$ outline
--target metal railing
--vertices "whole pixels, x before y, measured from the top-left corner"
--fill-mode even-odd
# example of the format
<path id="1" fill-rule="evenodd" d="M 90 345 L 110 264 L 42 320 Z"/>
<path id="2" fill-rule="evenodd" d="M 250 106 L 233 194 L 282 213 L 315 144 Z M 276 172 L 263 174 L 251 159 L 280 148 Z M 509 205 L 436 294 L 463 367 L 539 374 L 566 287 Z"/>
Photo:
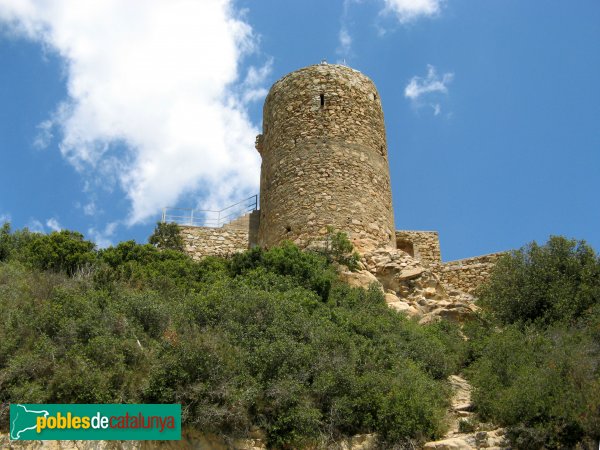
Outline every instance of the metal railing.
<path id="1" fill-rule="evenodd" d="M 258 196 L 254 195 L 220 210 L 204 210 L 187 208 L 163 207 L 161 222 L 168 223 L 174 222 L 180 225 L 218 228 L 258 209 Z"/>

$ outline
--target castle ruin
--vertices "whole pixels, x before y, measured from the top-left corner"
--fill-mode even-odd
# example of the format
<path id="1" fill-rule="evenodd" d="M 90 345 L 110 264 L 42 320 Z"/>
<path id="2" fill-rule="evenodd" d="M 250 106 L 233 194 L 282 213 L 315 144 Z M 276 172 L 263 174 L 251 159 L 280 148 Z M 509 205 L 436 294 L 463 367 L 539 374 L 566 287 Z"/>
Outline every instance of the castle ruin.
<path id="1" fill-rule="evenodd" d="M 442 263 L 438 233 L 433 231 L 417 231 L 395 230 L 385 129 L 380 97 L 373 82 L 360 72 L 343 65 L 322 63 L 300 69 L 283 77 L 272 86 L 266 98 L 263 110 L 263 130 L 256 140 L 256 147 L 262 158 L 260 185 L 260 208 L 219 227 L 179 226 L 187 250 L 196 260 L 208 255 L 225 256 L 256 246 L 270 247 L 289 240 L 304 248 L 322 240 L 329 227 L 346 233 L 358 251 L 368 260 L 376 252 L 385 249 L 394 261 L 405 258 L 411 259 L 398 266 L 398 270 L 416 264 L 430 272 L 443 285 L 469 294 L 486 279 L 500 253 Z M 375 274 L 377 268 L 364 266 Z"/>

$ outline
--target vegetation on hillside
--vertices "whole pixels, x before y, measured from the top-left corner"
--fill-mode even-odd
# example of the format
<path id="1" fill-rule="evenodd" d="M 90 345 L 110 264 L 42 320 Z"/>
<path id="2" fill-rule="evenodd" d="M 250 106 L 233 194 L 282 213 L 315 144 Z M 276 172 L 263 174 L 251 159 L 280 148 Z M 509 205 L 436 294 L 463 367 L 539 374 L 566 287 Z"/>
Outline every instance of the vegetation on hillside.
<path id="1" fill-rule="evenodd" d="M 290 244 L 268 250 L 254 249 L 228 260 L 209 257 L 198 263 L 179 252 L 128 242 L 100 251 L 78 233 L 64 231 L 43 235 L 24 230 L 12 232 L 6 225 L 0 235 L 0 306 L 4 323 L 0 330 L 0 402 L 47 403 L 176 403 L 182 403 L 184 425 L 232 437 L 246 436 L 257 427 L 265 431 L 270 446 L 292 448 L 319 445 L 357 433 L 377 432 L 383 441 L 390 444 L 439 438 L 444 430 L 443 418 L 450 393 L 445 378 L 460 368 L 462 343 L 457 327 L 447 323 L 422 327 L 386 307 L 381 291 L 354 289 L 337 281 L 336 271 L 324 255 L 302 251 Z M 8 413 L 6 405 L 0 413 L 2 427 L 7 427 Z"/>
<path id="2" fill-rule="evenodd" d="M 464 330 L 470 337 L 469 345 L 472 364 L 468 370 L 469 378 L 475 388 L 473 398 L 480 418 L 508 427 L 508 434 L 514 449 L 573 448 L 579 443 L 589 439 L 600 440 L 600 259 L 586 243 L 553 236 L 546 245 L 541 246 L 533 243 L 504 257 L 498 264 L 489 283 L 478 292 L 482 315 Z"/>
<path id="3" fill-rule="evenodd" d="M 502 258 L 488 283 L 478 293 L 481 312 L 461 330 L 469 339 L 465 343 L 457 326 L 447 322 L 420 326 L 387 307 L 380 291 L 351 288 L 338 281 L 335 267 L 354 258 L 343 234 L 335 233 L 325 252 L 304 252 L 289 243 L 267 251 L 256 248 L 229 259 L 207 258 L 198 263 L 174 248 L 182 248 L 170 228 L 157 229 L 152 245 L 130 241 L 99 251 L 78 232 L 62 231 L 45 235 L 22 230 L 12 232 L 7 224 L 0 228 L 0 309 L 4 321 L 0 331 L 0 403 L 182 403 L 184 426 L 232 437 L 243 437 L 260 427 L 272 448 L 320 447 L 346 436 L 377 431 L 384 446 L 407 445 L 441 437 L 450 393 L 446 380 L 448 374 L 464 372 L 474 387 L 473 400 L 480 419 L 507 427 L 513 449 L 570 448 L 600 437 L 600 259 L 587 244 L 553 236 L 545 246 L 533 243 Z M 8 427 L 8 406 L 0 408 L 0 426 Z"/>

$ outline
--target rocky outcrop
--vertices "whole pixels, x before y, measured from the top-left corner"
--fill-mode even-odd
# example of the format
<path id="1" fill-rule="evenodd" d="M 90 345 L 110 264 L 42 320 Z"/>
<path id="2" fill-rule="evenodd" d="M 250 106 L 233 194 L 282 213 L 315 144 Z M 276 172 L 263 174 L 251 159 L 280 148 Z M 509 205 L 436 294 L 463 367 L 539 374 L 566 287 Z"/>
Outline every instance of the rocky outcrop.
<path id="1" fill-rule="evenodd" d="M 379 248 L 372 251 L 363 253 L 359 264 L 360 270 L 356 272 L 342 271 L 340 277 L 352 286 L 368 288 L 372 283 L 384 291 L 387 304 L 392 308 L 408 315 L 420 317 L 421 323 L 427 323 L 444 318 L 461 322 L 466 321 L 477 308 L 474 304 L 474 298 L 470 295 L 452 288 L 446 287 L 440 280 L 437 274 L 407 253 L 401 250 L 388 248 Z"/>
<path id="2" fill-rule="evenodd" d="M 373 284 L 379 289 L 383 290 L 383 286 L 375 276 L 370 272 L 366 270 L 359 270 L 354 272 L 347 270 L 342 270 L 340 273 L 340 279 L 348 284 L 353 287 L 361 287 L 367 289 Z"/>
<path id="3" fill-rule="evenodd" d="M 481 431 L 465 434 L 461 434 L 445 439 L 427 443 L 423 446 L 423 450 L 477 450 L 481 449 L 494 450 L 508 449 L 504 437 L 504 429 L 498 429 L 490 431 Z"/>
<path id="4" fill-rule="evenodd" d="M 76 441 L 72 440 L 56 441 L 10 441 L 8 434 L 0 434 L 0 449 L 39 450 L 150 450 L 154 449 L 169 450 L 263 450 L 267 448 L 264 437 L 245 439 L 226 439 L 215 435 L 199 433 L 193 430 L 188 430 L 183 433 L 181 441 Z M 373 450 L 377 448 L 377 434 L 365 434 L 351 437 L 332 444 L 327 447 L 332 450 Z"/>
<path id="5" fill-rule="evenodd" d="M 379 248 L 370 252 L 363 253 L 359 264 L 360 270 L 356 272 L 343 271 L 339 276 L 353 286 L 367 288 L 374 285 L 383 290 L 388 306 L 411 317 L 417 317 L 422 325 L 444 318 L 460 322 L 468 320 L 477 309 L 473 296 L 441 281 L 434 266 L 427 266 L 404 251 L 399 249 Z M 505 448 L 504 430 L 486 426 L 475 422 L 471 400 L 471 387 L 466 380 L 459 376 L 453 375 L 448 378 L 453 390 L 453 398 L 447 414 L 448 431 L 442 440 L 425 443 L 422 449 L 449 450 L 499 449 Z"/>
<path id="6" fill-rule="evenodd" d="M 448 450 L 459 450 L 496 449 L 507 448 L 504 436 L 504 429 L 490 429 L 483 424 L 476 424 L 474 420 L 473 407 L 471 400 L 471 387 L 465 379 L 456 375 L 450 375 L 449 380 L 453 390 L 453 395 L 451 403 L 447 413 L 447 417 L 448 431 L 442 440 L 435 441 L 424 444 L 423 449 Z M 461 429 L 461 422 L 469 424 L 473 431 L 467 433 Z"/>
<path id="7" fill-rule="evenodd" d="M 0 434 L 0 448 L 5 449 L 40 450 L 150 450 L 154 449 L 171 450 L 196 450 L 200 449 L 221 450 L 262 450 L 267 449 L 264 438 L 248 439 L 225 439 L 215 435 L 203 434 L 191 429 L 183 432 L 181 441 L 113 441 L 91 440 L 33 441 L 10 441 L 8 434 Z"/>

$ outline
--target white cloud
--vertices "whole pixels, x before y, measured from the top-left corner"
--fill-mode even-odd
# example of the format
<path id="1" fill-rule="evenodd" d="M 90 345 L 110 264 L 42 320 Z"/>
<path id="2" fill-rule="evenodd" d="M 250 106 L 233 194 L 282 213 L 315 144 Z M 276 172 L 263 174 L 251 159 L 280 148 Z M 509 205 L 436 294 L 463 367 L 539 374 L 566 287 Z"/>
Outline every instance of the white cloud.
<path id="1" fill-rule="evenodd" d="M 404 93 L 406 98 L 410 99 L 413 106 L 418 109 L 427 106 L 432 108 L 434 117 L 440 115 L 442 111 L 441 99 L 448 93 L 448 86 L 452 81 L 454 77 L 453 73 L 444 73 L 441 77 L 438 75 L 434 66 L 428 65 L 426 77 L 413 76 L 405 88 Z"/>
<path id="2" fill-rule="evenodd" d="M 38 220 L 36 219 L 30 219 L 26 226 L 30 231 L 38 233 L 44 233 L 45 231 L 43 224 Z"/>
<path id="3" fill-rule="evenodd" d="M 223 205 L 257 191 L 260 158 L 253 146 L 257 130 L 247 115 L 246 102 L 256 100 L 267 92 L 261 85 L 269 73 L 270 63 L 261 68 L 251 68 L 243 82 L 239 64 L 244 56 L 256 50 L 256 39 L 250 26 L 236 13 L 231 0 L 127 0 L 104 0 L 100 2 L 59 0 L 44 2 L 29 0 L 0 0 L 0 19 L 13 33 L 38 42 L 61 56 L 65 63 L 68 97 L 57 109 L 50 122 L 41 124 L 40 146 L 54 127 L 61 132 L 60 150 L 65 158 L 87 179 L 101 180 L 87 184 L 94 189 L 121 187 L 132 203 L 128 224 L 142 222 L 156 214 L 162 206 L 176 204 L 181 194 L 200 193 L 201 203 Z"/>
<path id="4" fill-rule="evenodd" d="M 92 241 L 96 243 L 99 248 L 106 248 L 113 245 L 111 238 L 114 234 L 118 225 L 118 222 L 109 222 L 103 230 L 98 230 L 94 228 L 89 228 L 88 233 Z"/>
<path id="5" fill-rule="evenodd" d="M 423 78 L 416 76 L 413 77 L 405 88 L 405 97 L 415 100 L 425 94 L 436 93 L 447 93 L 448 91 L 447 85 L 454 79 L 454 73 L 446 73 L 440 78 L 437 74 L 434 66 L 428 65 L 427 77 Z"/>
<path id="6" fill-rule="evenodd" d="M 441 10 L 441 5 L 443 0 L 384 0 L 385 6 L 384 13 L 393 13 L 401 23 L 406 23 L 422 17 L 430 17 L 438 15 Z"/>
<path id="7" fill-rule="evenodd" d="M 82 207 L 83 211 L 86 216 L 95 216 L 98 211 L 98 209 L 95 202 L 94 201 L 90 201 L 90 202 L 86 204 Z"/>
<path id="8" fill-rule="evenodd" d="M 54 137 L 52 130 L 54 125 L 51 120 L 46 120 L 37 125 L 38 133 L 35 138 L 33 144 L 35 148 L 42 149 L 47 147 L 50 143 Z"/>
<path id="9" fill-rule="evenodd" d="M 3 213 L 1 214 L 0 215 L 0 225 L 2 225 L 7 222 L 10 223 L 12 219 L 11 215 L 8 213 Z"/>
<path id="10" fill-rule="evenodd" d="M 248 103 L 262 99 L 267 95 L 268 91 L 264 86 L 264 84 L 272 70 L 273 60 L 271 57 L 263 66 L 258 68 L 254 66 L 252 66 L 248 69 L 247 74 L 241 86 L 243 103 Z"/>
<path id="11" fill-rule="evenodd" d="M 346 56 L 351 52 L 352 42 L 352 38 L 348 30 L 344 25 L 340 29 L 338 38 L 339 40 L 339 45 L 337 51 L 338 54 Z"/>
<path id="12" fill-rule="evenodd" d="M 53 231 L 60 231 L 62 230 L 62 226 L 59 224 L 58 220 L 54 218 L 51 218 L 46 221 L 46 226 L 52 230 Z"/>
<path id="13" fill-rule="evenodd" d="M 394 15 L 401 24 L 407 24 L 421 18 L 438 16 L 440 14 L 444 0 L 377 0 L 383 4 L 383 9 L 379 12 L 381 16 L 390 15 Z M 351 4 L 362 4 L 364 0 L 344 0 L 342 6 L 342 12 L 340 20 L 341 24 L 338 34 L 338 45 L 335 52 L 344 59 L 338 62 L 345 61 L 345 58 L 352 56 L 352 50 L 353 38 L 349 30 L 351 22 L 349 13 Z M 381 37 L 387 34 L 387 29 L 379 24 L 375 24 L 378 35 Z"/>

